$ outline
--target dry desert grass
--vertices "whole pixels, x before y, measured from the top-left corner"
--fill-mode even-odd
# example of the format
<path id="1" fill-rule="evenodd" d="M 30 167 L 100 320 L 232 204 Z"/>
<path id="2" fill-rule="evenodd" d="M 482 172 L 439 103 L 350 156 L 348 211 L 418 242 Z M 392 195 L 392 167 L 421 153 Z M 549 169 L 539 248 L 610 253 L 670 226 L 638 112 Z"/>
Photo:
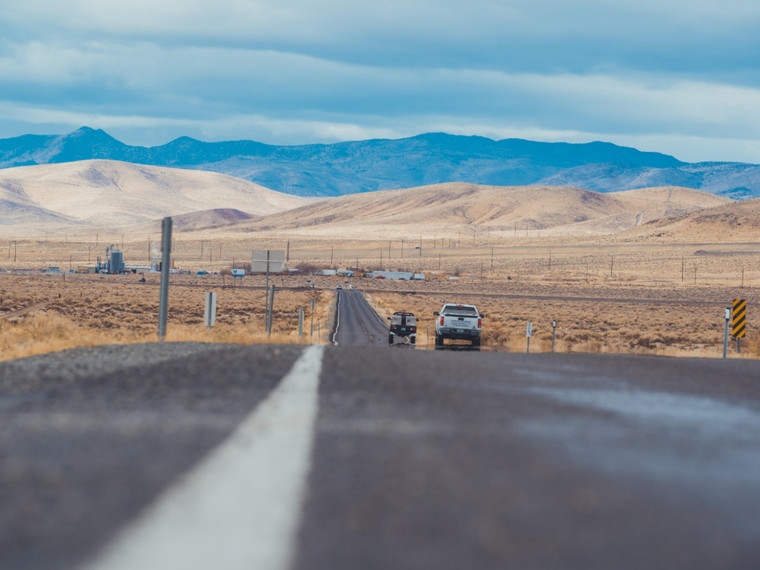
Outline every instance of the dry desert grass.
<path id="1" fill-rule="evenodd" d="M 748 329 L 743 354 L 758 356 L 756 309 L 760 300 L 760 245 L 753 243 L 682 244 L 647 244 L 583 243 L 551 245 L 521 241 L 512 245 L 445 247 L 427 240 L 420 251 L 400 242 L 291 240 L 289 266 L 346 267 L 397 269 L 426 273 L 426 282 L 353 279 L 353 285 L 368 292 L 372 301 L 385 311 L 408 309 L 428 320 L 421 325 L 421 345 L 428 325 L 432 326 L 432 313 L 444 301 L 476 303 L 486 314 L 485 343 L 516 351 L 525 350 L 525 324 L 530 321 L 534 326 L 531 351 L 548 351 L 551 345 L 551 321 L 558 320 L 556 350 L 707 356 L 719 356 L 722 350 L 723 309 L 735 297 L 749 300 Z M 138 276 L 6 274 L 0 276 L 0 315 L 32 307 L 30 314 L 0 320 L 4 358 L 50 349 L 45 340 L 22 350 L 11 347 L 34 344 L 33 338 L 47 337 L 55 348 L 71 343 L 155 341 L 158 304 L 158 275 L 148 275 L 148 284 L 137 283 Z M 235 287 L 231 276 L 173 276 L 168 338 L 240 342 L 263 341 L 264 276 L 245 276 L 244 287 Z M 317 319 L 322 333 L 330 326 L 328 314 L 338 280 L 334 277 L 313 277 L 317 290 L 307 290 L 306 276 L 272 277 L 272 282 L 282 289 L 277 293 L 275 335 L 283 341 L 294 341 L 298 305 L 307 308 L 313 296 L 319 304 Z M 234 258 L 247 260 L 253 247 L 283 247 L 278 241 L 234 240 L 219 242 L 183 239 L 176 242 L 173 256 L 179 265 L 196 269 L 229 266 Z M 81 258 L 88 255 L 81 242 L 39 241 L 28 247 L 15 265 L 45 267 L 72 250 Z M 219 290 L 219 317 L 217 327 L 209 333 L 202 325 L 203 291 Z M 55 325 L 43 335 L 42 325 L 31 316 L 40 311 Z M 146 248 L 143 242 L 126 242 L 125 258 Z M 30 329 L 23 342 L 16 334 L 28 322 Z M 211 267 L 204 255 L 209 251 L 216 257 Z M 64 323 L 74 328 L 66 333 Z"/>
<path id="2" fill-rule="evenodd" d="M 484 315 L 483 344 L 516 352 L 527 351 L 526 324 L 531 321 L 533 328 L 530 352 L 550 352 L 552 343 L 552 323 L 556 321 L 555 351 L 560 352 L 579 352 L 645 354 L 673 356 L 721 357 L 724 325 L 720 303 L 704 304 L 688 296 L 671 302 L 661 299 L 646 300 L 629 297 L 608 300 L 578 297 L 548 300 L 460 294 L 408 294 L 374 291 L 368 297 L 383 318 L 397 310 L 412 311 L 419 317 L 418 344 L 432 347 L 435 326 L 433 313 L 445 302 L 475 303 Z M 744 342 L 741 354 L 746 357 L 759 357 L 758 326 L 752 325 Z M 735 343 L 730 344 L 730 354 L 735 355 Z M 591 296 L 599 292 L 587 291 Z"/>
<path id="3" fill-rule="evenodd" d="M 100 344 L 148 342 L 157 340 L 158 292 L 158 275 L 148 275 L 147 283 L 139 283 L 136 276 L 82 276 L 62 275 L 6 275 L 0 275 L 0 359 L 13 358 L 67 348 Z M 173 276 L 170 288 L 170 305 L 168 314 L 167 341 L 230 342 L 248 344 L 266 342 L 296 343 L 310 341 L 310 303 L 315 300 L 315 325 L 314 342 L 322 342 L 326 337 L 334 295 L 330 292 L 311 290 L 280 290 L 276 292 L 272 336 L 267 336 L 264 331 L 264 289 L 231 285 L 229 277 L 225 285 L 213 275 L 203 279 L 186 276 Z M 208 329 L 203 325 L 204 293 L 217 290 L 217 318 L 215 327 Z M 298 338 L 298 307 L 303 307 L 305 316 L 304 337 Z"/>

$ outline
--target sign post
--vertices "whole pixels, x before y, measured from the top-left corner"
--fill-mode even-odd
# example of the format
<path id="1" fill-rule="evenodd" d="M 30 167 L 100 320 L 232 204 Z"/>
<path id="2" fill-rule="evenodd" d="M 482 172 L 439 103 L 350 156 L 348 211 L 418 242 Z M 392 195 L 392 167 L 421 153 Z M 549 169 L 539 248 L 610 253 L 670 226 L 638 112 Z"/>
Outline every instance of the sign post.
<path id="1" fill-rule="evenodd" d="M 727 353 L 728 335 L 729 325 L 729 321 L 731 317 L 731 308 L 726 306 L 725 313 L 725 329 L 724 336 L 723 355 L 723 359 L 726 359 Z"/>
<path id="2" fill-rule="evenodd" d="M 532 335 L 532 323 L 528 321 L 526 329 L 527 344 L 527 348 L 526 352 L 529 353 L 530 351 L 530 339 Z"/>
<path id="3" fill-rule="evenodd" d="M 210 327 L 215 326 L 216 308 L 216 292 L 206 292 L 205 295 L 204 322 L 205 326 L 210 329 Z"/>
<path id="4" fill-rule="evenodd" d="M 267 332 L 267 336 L 271 336 L 272 328 L 273 314 L 273 310 L 276 286 L 273 283 L 271 286 L 271 291 L 269 299 L 269 313 L 268 317 L 266 330 Z"/>

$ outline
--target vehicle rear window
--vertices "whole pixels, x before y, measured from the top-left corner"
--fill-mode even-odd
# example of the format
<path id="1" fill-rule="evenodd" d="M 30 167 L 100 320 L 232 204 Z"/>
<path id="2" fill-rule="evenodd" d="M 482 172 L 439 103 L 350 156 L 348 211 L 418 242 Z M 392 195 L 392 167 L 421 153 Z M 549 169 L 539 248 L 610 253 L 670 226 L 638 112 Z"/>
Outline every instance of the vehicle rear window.
<path id="1" fill-rule="evenodd" d="M 446 315 L 470 316 L 474 316 L 478 314 L 474 307 L 470 307 L 462 306 L 464 307 L 452 306 L 446 306 L 443 311 Z"/>

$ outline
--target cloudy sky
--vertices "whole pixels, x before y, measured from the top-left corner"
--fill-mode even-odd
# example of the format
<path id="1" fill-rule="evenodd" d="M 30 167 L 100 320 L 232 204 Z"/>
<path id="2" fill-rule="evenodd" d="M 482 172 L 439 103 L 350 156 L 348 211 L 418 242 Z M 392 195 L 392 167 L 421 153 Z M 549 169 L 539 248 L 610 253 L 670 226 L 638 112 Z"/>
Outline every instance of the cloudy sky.
<path id="1" fill-rule="evenodd" d="M 432 131 L 548 141 L 585 142 L 599 140 L 670 154 L 687 161 L 730 160 L 760 163 L 760 4 L 755 0 L 380 0 L 66 0 L 27 0 L 5 4 L 0 12 L 0 139 L 28 133 L 64 134 L 83 125 L 103 129 L 128 144 L 153 146 L 183 135 L 210 141 L 249 139 L 275 144 L 298 144 L 372 138 L 397 138 Z"/>

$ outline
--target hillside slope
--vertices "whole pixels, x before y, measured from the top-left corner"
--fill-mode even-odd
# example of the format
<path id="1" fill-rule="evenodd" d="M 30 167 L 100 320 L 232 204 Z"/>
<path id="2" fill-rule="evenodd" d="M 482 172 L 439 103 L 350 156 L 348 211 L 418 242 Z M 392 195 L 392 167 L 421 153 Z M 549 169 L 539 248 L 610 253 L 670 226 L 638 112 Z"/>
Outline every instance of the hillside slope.
<path id="1" fill-rule="evenodd" d="M 339 197 L 236 225 L 236 230 L 285 232 L 301 235 L 328 236 L 382 236 L 386 238 L 403 235 L 411 237 L 421 234 L 453 237 L 465 232 L 504 232 L 540 231 L 545 234 L 588 235 L 616 233 L 664 216 L 693 211 L 725 204 L 731 200 L 699 191 L 681 188 L 655 188 L 612 194 L 599 193 L 570 187 L 500 187 L 455 183 L 450 183 L 417 188 L 383 191 Z"/>
<path id="2" fill-rule="evenodd" d="M 113 227 L 152 221 L 165 216 L 228 208 L 259 216 L 275 213 L 309 203 L 308 199 L 279 193 L 246 181 L 215 173 L 147 166 L 104 160 L 93 160 L 61 164 L 23 167 L 0 170 L 0 215 L 6 224 L 12 219 L 18 224 L 54 227 L 60 225 Z"/>

